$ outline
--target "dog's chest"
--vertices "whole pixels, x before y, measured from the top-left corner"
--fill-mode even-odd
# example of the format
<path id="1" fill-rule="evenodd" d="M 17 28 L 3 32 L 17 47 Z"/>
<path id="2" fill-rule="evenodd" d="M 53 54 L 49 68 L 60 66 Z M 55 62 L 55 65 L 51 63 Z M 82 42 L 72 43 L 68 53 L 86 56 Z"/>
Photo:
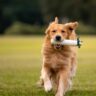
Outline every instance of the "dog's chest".
<path id="1" fill-rule="evenodd" d="M 69 64 L 70 60 L 70 57 L 68 53 L 61 53 L 57 52 L 56 54 L 56 52 L 54 53 L 45 55 L 45 61 L 44 59 L 45 63 L 46 64 L 48 64 L 46 65 L 54 69 L 60 69 L 65 67 Z"/>

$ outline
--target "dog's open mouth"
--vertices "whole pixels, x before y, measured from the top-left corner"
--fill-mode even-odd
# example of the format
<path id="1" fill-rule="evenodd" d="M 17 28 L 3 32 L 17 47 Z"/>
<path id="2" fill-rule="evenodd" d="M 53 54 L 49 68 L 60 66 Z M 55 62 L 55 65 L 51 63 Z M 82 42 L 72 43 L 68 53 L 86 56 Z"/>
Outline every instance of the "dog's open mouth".
<path id="1" fill-rule="evenodd" d="M 56 44 L 54 45 L 55 49 L 62 49 L 63 45 L 59 44 Z"/>
<path id="2" fill-rule="evenodd" d="M 51 43 L 55 49 L 59 50 L 63 48 L 62 41 L 57 41 L 53 39 L 51 39 Z"/>

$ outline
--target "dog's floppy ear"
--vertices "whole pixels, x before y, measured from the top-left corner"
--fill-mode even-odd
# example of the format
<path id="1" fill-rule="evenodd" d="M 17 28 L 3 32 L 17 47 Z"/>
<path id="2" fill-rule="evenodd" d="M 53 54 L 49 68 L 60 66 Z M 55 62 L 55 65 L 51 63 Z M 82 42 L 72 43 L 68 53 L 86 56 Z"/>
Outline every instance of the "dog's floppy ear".
<path id="1" fill-rule="evenodd" d="M 70 23 L 66 23 L 65 25 L 67 26 L 68 30 L 72 32 L 74 29 L 75 31 L 78 26 L 78 22 L 72 22 Z"/>

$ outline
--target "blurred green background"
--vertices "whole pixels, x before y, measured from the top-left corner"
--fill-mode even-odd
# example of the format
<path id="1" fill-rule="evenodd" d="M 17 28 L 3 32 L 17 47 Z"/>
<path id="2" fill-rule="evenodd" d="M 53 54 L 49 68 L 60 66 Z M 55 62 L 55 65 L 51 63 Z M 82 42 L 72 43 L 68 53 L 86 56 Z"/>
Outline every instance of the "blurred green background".
<path id="1" fill-rule="evenodd" d="M 73 85 L 72 89 L 68 92 L 67 92 L 66 96 L 96 96 L 96 35 L 96 11 L 95 13 L 96 7 L 96 0 L 0 0 L 0 96 L 54 96 L 54 92 L 51 92 L 47 93 L 41 88 L 36 87 L 36 83 L 39 79 L 42 62 L 41 50 L 44 36 L 44 32 L 48 25 L 54 18 L 57 15 L 61 23 L 64 23 L 72 21 L 77 21 L 79 22 L 79 26 L 76 32 L 80 36 L 82 41 L 83 41 L 83 46 L 79 49 L 78 50 L 78 67 L 76 76 L 73 81 Z"/>
<path id="2" fill-rule="evenodd" d="M 65 23 L 69 21 L 78 21 L 79 23 L 79 27 L 77 33 L 80 34 L 96 34 L 96 14 L 95 9 L 96 11 L 96 0 L 1 0 L 0 3 L 0 34 L 6 34 L 8 35 L 13 34 L 11 35 L 22 34 L 27 35 L 32 34 L 36 34 L 40 35 L 44 34 L 43 32 L 50 21 L 51 23 L 52 19 L 53 21 L 55 16 L 59 17 L 60 21 L 60 22 Z"/>

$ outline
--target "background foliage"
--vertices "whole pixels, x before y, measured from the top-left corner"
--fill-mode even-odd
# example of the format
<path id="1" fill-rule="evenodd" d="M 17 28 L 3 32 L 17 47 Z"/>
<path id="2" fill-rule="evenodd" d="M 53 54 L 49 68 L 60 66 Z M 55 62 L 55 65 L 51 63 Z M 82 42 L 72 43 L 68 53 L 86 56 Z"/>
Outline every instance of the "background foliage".
<path id="1" fill-rule="evenodd" d="M 39 26 L 39 28 L 40 32 L 42 31 L 41 25 L 42 26 L 43 26 L 47 24 L 54 19 L 55 16 L 58 16 L 61 22 L 73 21 L 77 21 L 82 22 L 79 29 L 81 30 L 77 31 L 80 33 L 87 34 L 87 33 L 92 34 L 96 34 L 96 27 L 95 29 L 96 23 L 96 11 L 95 13 L 96 5 L 96 0 L 0 0 L 0 34 L 3 34 L 7 32 L 5 30 L 10 27 L 12 27 L 15 22 L 25 23 L 28 24 L 27 27 L 30 23 L 32 27 L 33 26 L 31 30 L 33 30 L 35 31 L 33 31 L 28 32 L 28 34 L 34 34 L 35 32 L 36 31 L 36 34 L 39 34 L 39 32 L 38 30 L 38 33 L 35 29 L 34 26 L 34 25 Z M 88 28 L 88 29 L 87 31 L 87 32 L 81 28 L 87 29 Z M 90 32 L 88 30 L 90 30 L 89 28 L 93 28 L 92 29 L 92 33 L 91 30 Z M 23 34 L 21 31 L 17 33 Z M 27 29 L 25 33 L 24 31 L 24 34 L 26 33 L 27 35 L 27 31 Z M 40 33 L 41 35 L 42 34 L 44 33 Z M 29 28 L 28 30 L 30 30 Z M 14 32 L 13 33 L 14 35 Z"/>

